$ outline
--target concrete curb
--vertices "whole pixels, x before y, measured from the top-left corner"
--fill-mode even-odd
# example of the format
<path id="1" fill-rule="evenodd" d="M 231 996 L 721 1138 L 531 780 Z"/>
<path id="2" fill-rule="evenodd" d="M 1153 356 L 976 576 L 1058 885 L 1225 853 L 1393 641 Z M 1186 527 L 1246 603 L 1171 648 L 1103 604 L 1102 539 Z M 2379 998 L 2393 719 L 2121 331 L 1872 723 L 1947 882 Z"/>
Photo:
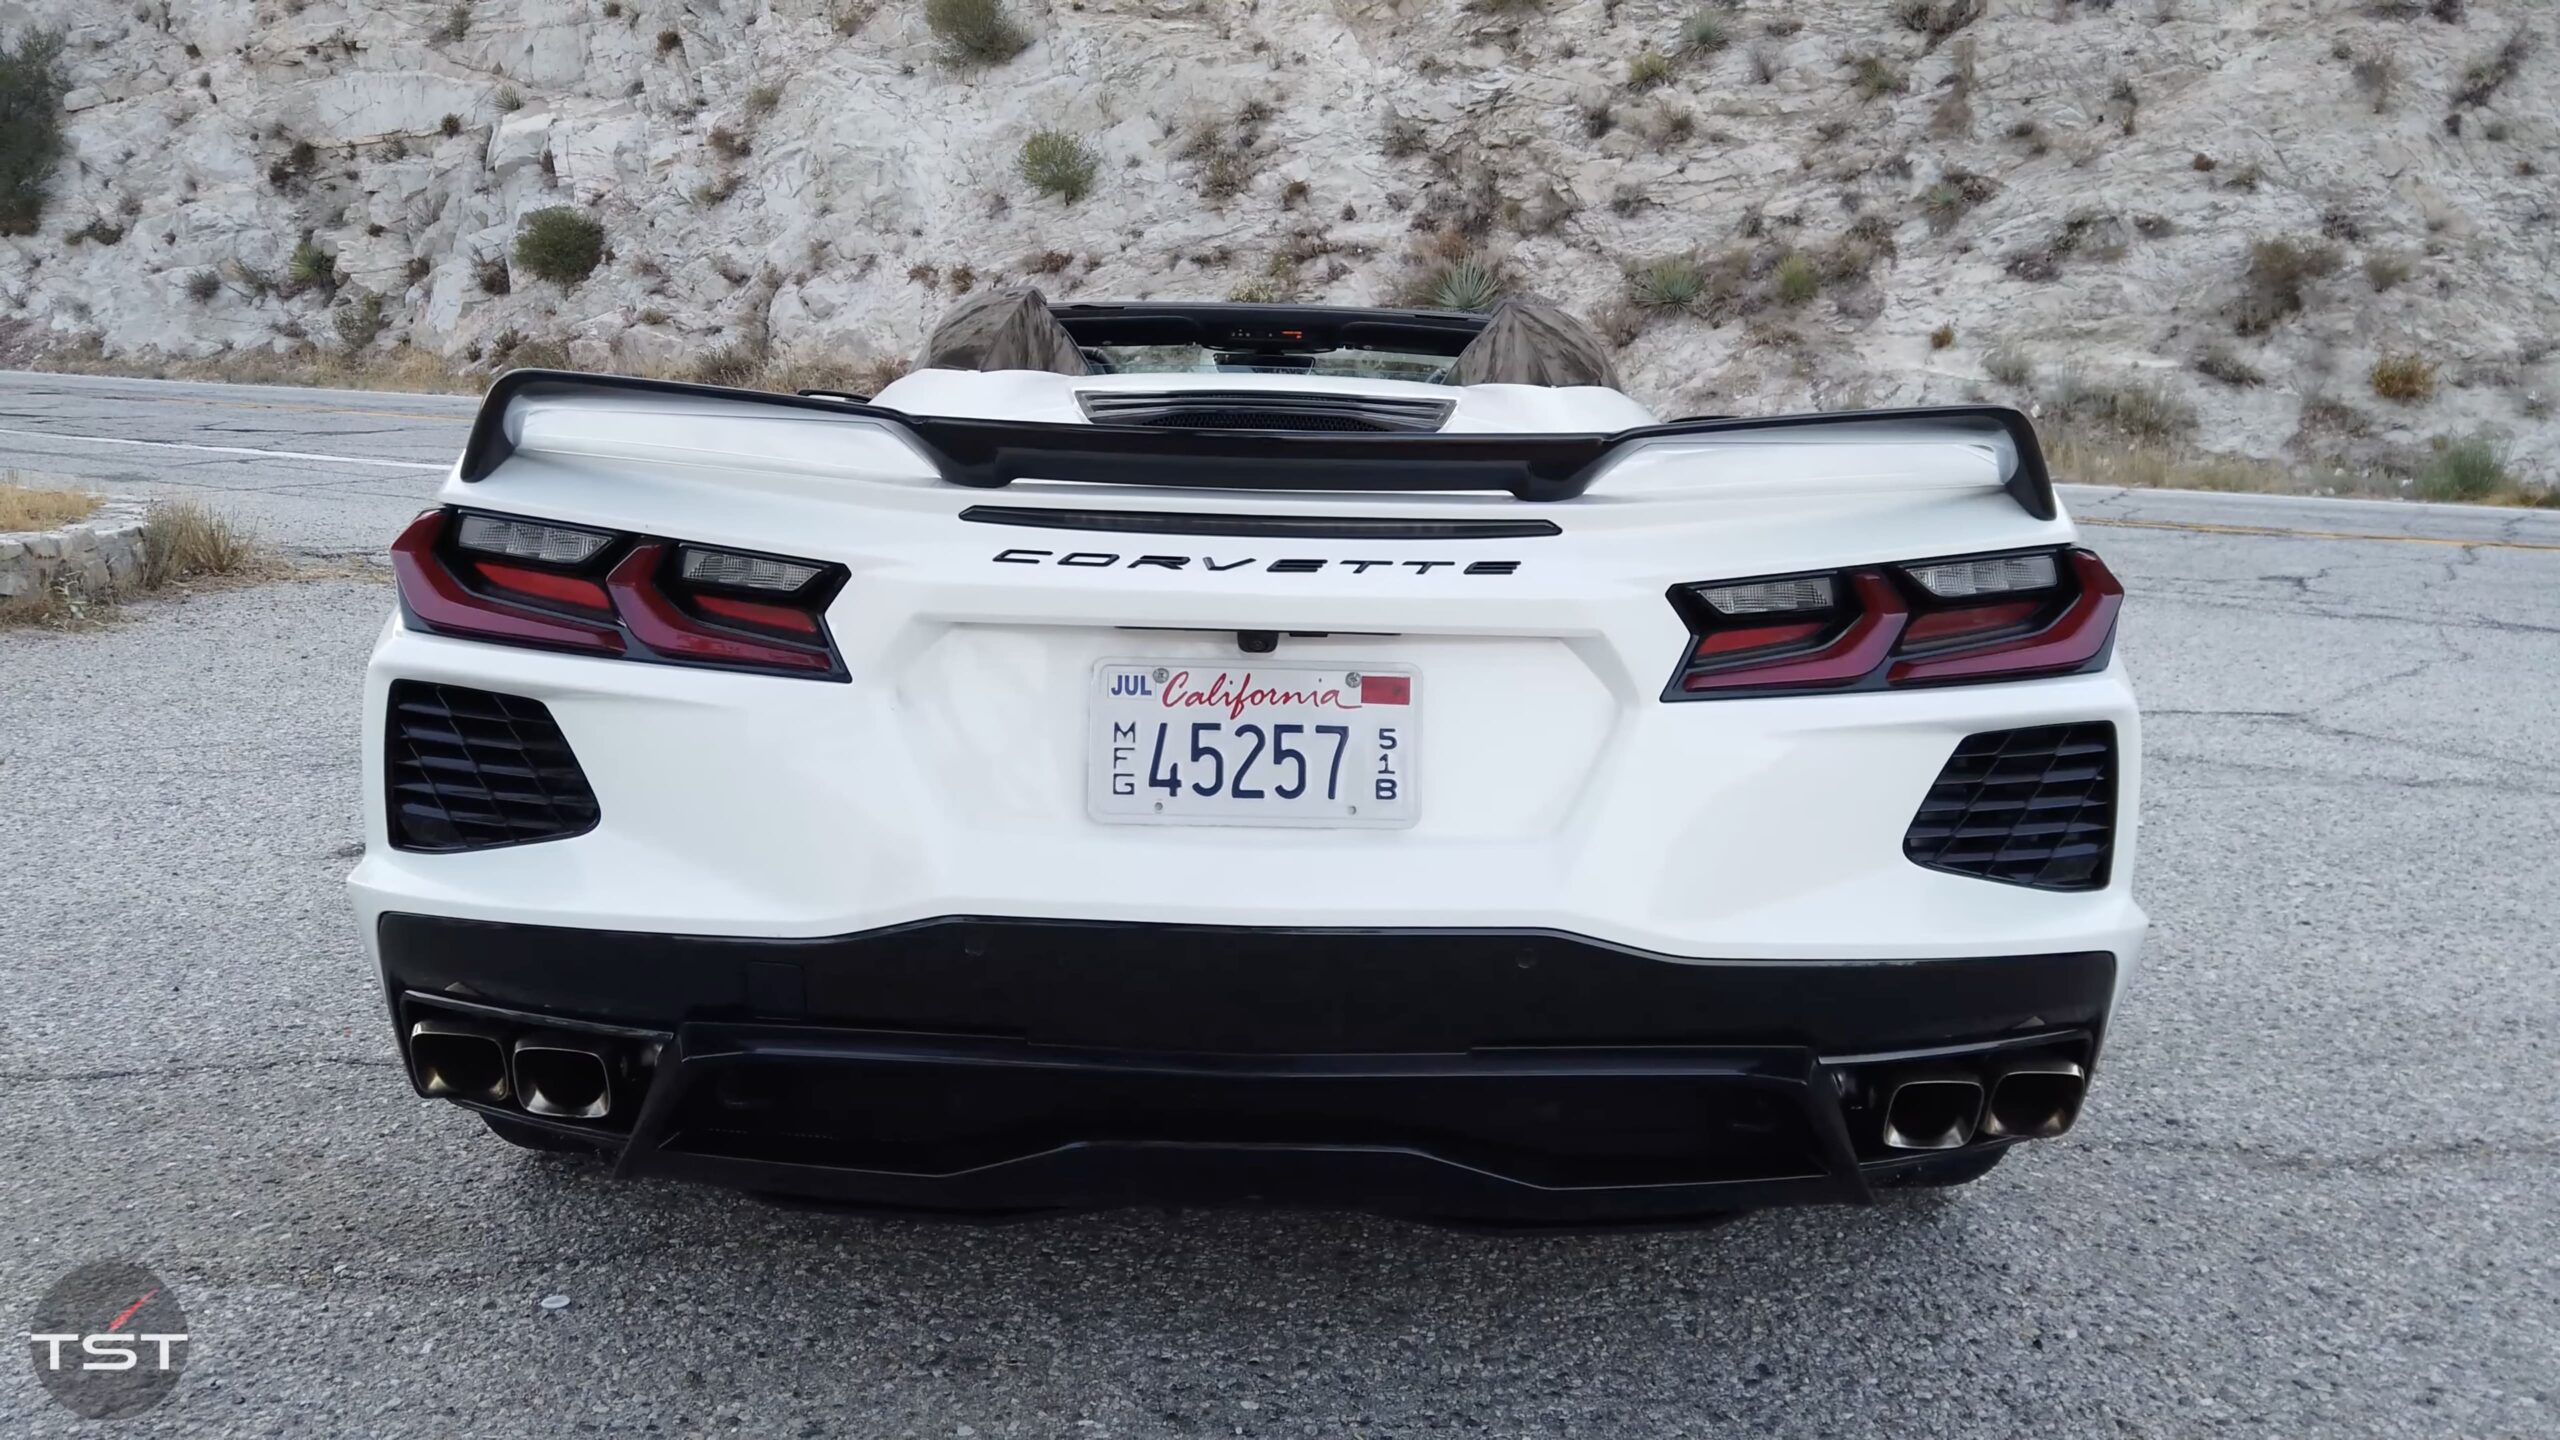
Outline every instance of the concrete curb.
<path id="1" fill-rule="evenodd" d="M 148 504 L 138 500 L 106 499 L 89 519 L 50 530 L 0 534 L 0 604 L 58 589 L 96 601 L 142 588 Z"/>

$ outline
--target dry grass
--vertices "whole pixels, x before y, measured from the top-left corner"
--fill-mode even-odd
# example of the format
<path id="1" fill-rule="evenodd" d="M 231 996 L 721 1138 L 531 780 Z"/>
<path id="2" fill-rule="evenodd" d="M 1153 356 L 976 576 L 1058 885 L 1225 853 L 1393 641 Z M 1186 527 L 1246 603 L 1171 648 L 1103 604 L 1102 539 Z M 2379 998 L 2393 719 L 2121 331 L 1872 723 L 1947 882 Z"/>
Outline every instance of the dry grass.
<path id="1" fill-rule="evenodd" d="M 2177 444 L 2132 442 L 2111 428 L 2089 432 L 2068 425 L 2041 426 L 2043 444 L 2054 479 L 2066 483 L 2142 488 L 2290 494 L 2314 493 L 2318 488 L 2312 477 L 2293 466 L 2245 457 L 2211 454 Z"/>
<path id="2" fill-rule="evenodd" d="M 49 530 L 84 519 L 96 510 L 100 502 L 99 497 L 82 492 L 25 487 L 8 481 L 0 481 L 0 533 Z"/>
<path id="3" fill-rule="evenodd" d="M 143 594 L 170 589 L 213 589 L 293 578 L 326 578 L 346 572 L 324 568 L 301 571 L 260 542 L 252 532 L 192 501 L 154 501 L 147 514 L 143 536 L 143 568 L 138 587 Z M 130 595 L 86 593 L 64 582 L 43 591 L 0 603 L 0 628 L 88 629 L 122 619 L 119 603 Z M 9 487 L 0 487 L 0 501 L 8 497 Z"/>
<path id="4" fill-rule="evenodd" d="M 2314 282 L 2336 272 L 2344 261 L 2337 247 L 2320 241 L 2278 237 L 2253 242 L 2244 273 L 2243 291 L 2233 321 L 2241 335 L 2262 334 L 2281 321 L 2306 309 L 2306 290 Z"/>
<path id="5" fill-rule="evenodd" d="M 281 355 L 260 350 L 186 360 L 147 354 L 106 354 L 93 345 L 57 351 L 38 360 L 36 368 L 74 373 L 419 393 L 479 394 L 493 373 L 520 368 L 574 369 L 565 347 L 555 340 L 518 338 L 498 345 L 488 366 L 464 369 L 431 353 L 404 346 L 366 356 L 306 347 Z M 821 388 L 868 395 L 907 370 L 903 359 L 856 363 L 821 354 L 771 355 L 745 344 L 735 344 L 702 355 L 687 366 L 669 368 L 616 363 L 615 372 L 788 392 Z"/>
<path id="6" fill-rule="evenodd" d="M 2385 354 L 2377 360 L 2370 371 L 2370 385 L 2378 397 L 2404 403 L 2422 403 L 2432 399 L 2437 391 L 2436 367 L 2422 356 L 2414 353 Z"/>
<path id="7" fill-rule="evenodd" d="M 2050 414 L 2059 420 L 2111 431 L 2132 440 L 2150 444 L 2169 444 L 2194 433 L 2199 424 L 2193 405 L 2161 383 L 2109 378 L 2096 380 L 2076 375 L 2064 375 L 2043 398 Z"/>
<path id="8" fill-rule="evenodd" d="M 150 352 L 108 352 L 93 342 L 58 348 L 34 359 L 31 368 L 55 372 L 247 384 L 284 385 L 411 393 L 479 394 L 488 377 L 462 370 L 433 353 L 405 345 L 357 354 L 305 346 L 281 353 L 263 349 L 225 352 L 203 357 L 173 357 Z"/>
<path id="9" fill-rule="evenodd" d="M 742 340 L 705 355 L 674 378 L 735 388 L 791 393 L 813 390 L 870 396 L 905 374 L 910 367 L 903 358 L 887 357 L 858 363 L 830 355 L 801 352 L 774 355 Z"/>
<path id="10" fill-rule="evenodd" d="M 2112 429 L 2089 430 L 2066 422 L 2039 426 L 2051 472 L 2057 482 L 2134 488 L 2409 499 L 2546 508 L 2560 507 L 2560 490 L 2528 485 L 2511 473 L 2504 450 L 2490 439 L 2439 440 L 2433 452 L 2413 471 L 2404 466 L 2348 467 L 2330 463 L 2300 463 L 2207 453 L 2179 443 L 2130 440 Z"/>
<path id="11" fill-rule="evenodd" d="M 253 533 L 191 500 L 154 502 L 145 521 L 143 587 L 154 591 L 178 582 L 211 579 L 259 580 L 281 578 L 288 568 L 260 544 Z"/>

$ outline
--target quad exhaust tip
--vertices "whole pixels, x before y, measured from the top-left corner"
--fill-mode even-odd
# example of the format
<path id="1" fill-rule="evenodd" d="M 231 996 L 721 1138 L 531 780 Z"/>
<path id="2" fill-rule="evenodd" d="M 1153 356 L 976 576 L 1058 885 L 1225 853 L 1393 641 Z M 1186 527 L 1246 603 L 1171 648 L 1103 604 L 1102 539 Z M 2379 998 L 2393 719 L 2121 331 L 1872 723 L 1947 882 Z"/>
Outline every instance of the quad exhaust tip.
<path id="1" fill-rule="evenodd" d="M 538 1032 L 518 1038 L 513 1047 L 513 1076 L 517 1094 L 528 1113 L 562 1118 L 597 1119 L 609 1114 L 612 1101 L 609 1067 L 602 1052 L 582 1038 L 553 1032 Z"/>
<path id="2" fill-rule="evenodd" d="M 1984 1135 L 2005 1138 L 2050 1138 L 2066 1132 L 2075 1121 L 2085 1092 L 2086 1074 L 2081 1064 L 2057 1059 L 2043 1059 L 2014 1064 L 2001 1072 L 1993 1083 L 1982 1125 Z"/>
<path id="3" fill-rule="evenodd" d="M 1906 1077 L 1894 1086 L 1885 1105 L 1884 1144 L 1891 1149 L 1928 1151 L 1959 1149 L 1974 1138 L 1984 1107 L 1984 1087 L 1977 1079 L 1955 1072 L 1932 1072 Z"/>
<path id="4" fill-rule="evenodd" d="M 505 1102 L 511 1092 L 506 1053 L 495 1034 L 466 1024 L 440 1019 L 421 1019 L 411 1026 L 409 1054 L 415 1084 L 423 1095 L 496 1104 Z"/>

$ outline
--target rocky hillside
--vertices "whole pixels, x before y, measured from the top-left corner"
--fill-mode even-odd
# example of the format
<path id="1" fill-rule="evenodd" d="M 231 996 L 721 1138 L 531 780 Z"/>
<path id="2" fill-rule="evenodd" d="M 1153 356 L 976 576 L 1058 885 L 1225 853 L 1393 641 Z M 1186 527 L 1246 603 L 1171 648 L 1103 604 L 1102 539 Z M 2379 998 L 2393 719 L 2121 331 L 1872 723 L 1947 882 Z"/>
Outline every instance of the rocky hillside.
<path id="1" fill-rule="evenodd" d="M 62 346 L 124 356 L 409 346 L 467 367 L 565 355 L 581 365 L 769 380 L 900 360 L 957 292 L 1027 277 L 1056 297 L 1265 297 L 1474 305 L 1528 287 L 1583 309 L 1619 340 L 1630 387 L 1666 414 L 1999 398 L 2030 404 L 2073 432 L 2290 461 L 2307 474 L 2386 476 L 2451 437 L 2488 436 L 2520 473 L 2551 483 L 2560 446 L 2560 20 L 2543 0 L 488 0 L 0 0 L 0 37 L 58 33 L 62 151 L 31 232 L 0 240 L 0 337 L 17 361 Z"/>

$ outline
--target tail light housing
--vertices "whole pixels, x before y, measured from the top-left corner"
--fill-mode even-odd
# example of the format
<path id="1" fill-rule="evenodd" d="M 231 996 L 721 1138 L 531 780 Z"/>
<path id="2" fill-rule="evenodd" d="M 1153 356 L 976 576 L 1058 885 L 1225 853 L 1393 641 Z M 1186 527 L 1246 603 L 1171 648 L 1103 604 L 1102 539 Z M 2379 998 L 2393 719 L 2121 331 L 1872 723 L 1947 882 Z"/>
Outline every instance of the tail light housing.
<path id="1" fill-rule="evenodd" d="M 2103 668 L 2109 659 L 2123 588 L 2095 553 L 2075 548 L 2047 548 L 1679 586 L 1668 597 L 1690 630 L 1690 646 L 1663 696 L 1670 701 L 1887 689 L 2071 674 Z"/>
<path id="2" fill-rule="evenodd" d="M 825 610 L 848 576 L 844 566 L 511 516 L 441 509 L 420 515 L 391 546 L 403 615 L 413 628 L 435 633 L 647 662 L 701 666 L 842 681 L 848 678 L 825 622 Z"/>

